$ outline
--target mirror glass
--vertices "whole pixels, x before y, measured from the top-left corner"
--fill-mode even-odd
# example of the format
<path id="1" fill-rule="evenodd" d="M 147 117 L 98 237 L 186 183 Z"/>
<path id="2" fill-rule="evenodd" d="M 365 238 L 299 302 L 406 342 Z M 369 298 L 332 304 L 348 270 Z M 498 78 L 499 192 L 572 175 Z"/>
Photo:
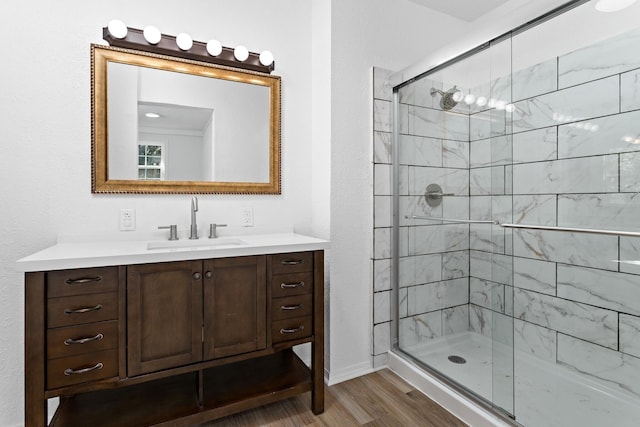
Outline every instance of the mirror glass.
<path id="1" fill-rule="evenodd" d="M 255 193 L 280 194 L 280 78 L 260 73 L 241 71 L 198 62 L 110 47 L 92 46 L 93 80 L 93 192 L 207 193 Z"/>

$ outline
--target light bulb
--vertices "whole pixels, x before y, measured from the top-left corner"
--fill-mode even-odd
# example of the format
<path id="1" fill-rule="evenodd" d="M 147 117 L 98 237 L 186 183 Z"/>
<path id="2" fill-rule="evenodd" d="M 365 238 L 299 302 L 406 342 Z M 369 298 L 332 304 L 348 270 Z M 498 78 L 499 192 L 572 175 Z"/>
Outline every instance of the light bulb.
<path id="1" fill-rule="evenodd" d="M 464 98 L 464 94 L 460 91 L 456 91 L 452 96 L 452 98 L 455 102 L 459 102 Z"/>
<path id="2" fill-rule="evenodd" d="M 114 38 L 121 39 L 125 38 L 127 36 L 128 30 L 125 24 L 119 20 L 115 19 L 108 22 L 108 31 Z"/>
<path id="3" fill-rule="evenodd" d="M 206 48 L 208 53 L 212 56 L 217 56 L 221 54 L 222 52 L 222 47 L 221 43 L 217 40 L 209 40 L 207 43 Z"/>
<path id="4" fill-rule="evenodd" d="M 186 51 L 190 49 L 193 45 L 193 41 L 190 35 L 186 33 L 181 33 L 176 36 L 176 42 L 178 46 L 181 50 Z"/>
<path id="5" fill-rule="evenodd" d="M 260 53 L 259 58 L 260 63 L 265 66 L 268 66 L 272 64 L 274 60 L 273 54 L 270 51 L 266 50 Z"/>
<path id="6" fill-rule="evenodd" d="M 238 61 L 242 62 L 249 58 L 249 54 L 248 50 L 245 46 L 239 45 L 234 50 L 234 56 Z"/>
<path id="7" fill-rule="evenodd" d="M 476 96 L 472 94 L 469 94 L 464 97 L 464 102 L 468 105 L 470 105 L 474 103 L 476 99 Z"/>
<path id="8" fill-rule="evenodd" d="M 601 12 L 613 12 L 621 10 L 627 8 L 633 4 L 638 0 L 598 0 L 595 5 L 595 9 Z"/>
<path id="9" fill-rule="evenodd" d="M 161 34 L 158 28 L 154 26 L 146 26 L 143 31 L 143 35 L 146 41 L 150 44 L 155 45 L 159 43 L 161 39 Z"/>
<path id="10" fill-rule="evenodd" d="M 477 98 L 476 103 L 479 107 L 483 107 L 486 105 L 487 105 L 488 100 L 486 97 L 482 96 L 481 96 Z"/>

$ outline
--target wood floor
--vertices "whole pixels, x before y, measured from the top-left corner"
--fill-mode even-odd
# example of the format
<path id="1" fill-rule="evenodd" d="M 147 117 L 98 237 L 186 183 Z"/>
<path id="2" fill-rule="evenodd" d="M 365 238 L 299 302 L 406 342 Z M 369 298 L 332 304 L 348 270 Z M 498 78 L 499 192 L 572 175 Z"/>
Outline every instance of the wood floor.
<path id="1" fill-rule="evenodd" d="M 315 417 L 310 409 L 310 392 L 287 400 L 204 424 L 199 427 L 256 427 L 260 426 L 279 427 L 305 427 L 309 426 L 340 427 L 360 426 L 373 427 L 381 426 L 390 427 L 464 427 L 468 426 L 390 371 L 383 370 L 330 387 L 325 387 L 325 413 Z"/>

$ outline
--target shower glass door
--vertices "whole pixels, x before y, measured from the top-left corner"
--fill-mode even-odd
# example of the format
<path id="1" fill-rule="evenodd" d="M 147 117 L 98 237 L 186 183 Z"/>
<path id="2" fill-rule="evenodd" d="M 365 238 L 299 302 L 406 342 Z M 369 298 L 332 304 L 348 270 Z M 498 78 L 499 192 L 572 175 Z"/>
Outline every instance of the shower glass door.
<path id="1" fill-rule="evenodd" d="M 395 88 L 396 93 L 395 150 L 397 251 L 393 254 L 398 276 L 398 347 L 402 353 L 526 427 L 564 427 L 639 426 L 640 413 L 640 87 L 640 1 L 621 12 L 604 13 L 595 8 L 596 2 L 575 2 L 564 11 L 516 31 Z"/>
<path id="2" fill-rule="evenodd" d="M 471 218 L 485 217 L 500 224 L 513 222 L 512 150 L 512 139 L 511 118 L 513 110 L 512 98 L 511 63 L 512 41 L 510 35 L 490 43 L 485 53 L 488 58 L 489 79 L 478 90 L 477 96 L 486 96 L 488 100 L 486 106 L 471 114 L 470 155 L 472 180 L 489 170 L 490 183 L 486 188 L 474 187 L 471 192 Z M 479 314 L 476 322 L 489 322 L 492 358 L 492 402 L 495 409 L 510 417 L 514 417 L 514 352 L 513 329 L 513 284 L 512 231 L 492 223 L 487 229 L 488 234 L 471 234 L 471 270 L 470 303 Z M 483 301 L 484 294 L 489 296 L 489 301 Z"/>
<path id="3" fill-rule="evenodd" d="M 489 46 L 468 57 L 423 75 L 397 89 L 397 126 L 395 166 L 397 170 L 397 252 L 395 257 L 398 274 L 398 348 L 431 371 L 447 378 L 509 416 L 513 413 L 513 325 L 511 317 L 504 312 L 510 309 L 513 292 L 509 293 L 511 266 L 506 255 L 511 248 L 507 241 L 508 233 L 491 224 L 495 213 L 510 221 L 511 196 L 506 160 L 509 156 L 507 106 L 510 102 L 510 42 L 506 41 Z"/>

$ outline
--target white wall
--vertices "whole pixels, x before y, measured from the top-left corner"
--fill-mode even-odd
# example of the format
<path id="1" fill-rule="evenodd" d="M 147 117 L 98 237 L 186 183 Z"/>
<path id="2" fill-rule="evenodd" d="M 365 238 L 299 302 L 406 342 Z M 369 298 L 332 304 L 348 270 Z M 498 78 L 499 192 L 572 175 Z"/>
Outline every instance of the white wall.
<path id="1" fill-rule="evenodd" d="M 331 192 L 331 238 L 330 307 L 331 329 L 329 335 L 331 382 L 337 382 L 360 374 L 371 367 L 370 347 L 372 318 L 371 299 L 371 280 L 372 270 L 370 258 L 372 219 L 372 113 L 371 100 L 373 96 L 371 74 L 372 65 L 392 70 L 398 70 L 416 61 L 446 42 L 450 34 L 464 31 L 466 23 L 403 0 L 333 0 L 331 8 Z"/>
<path id="2" fill-rule="evenodd" d="M 23 277 L 15 271 L 15 260 L 55 243 L 57 234 L 116 232 L 120 208 L 136 208 L 138 230 L 149 231 L 162 224 L 175 223 L 186 233 L 189 217 L 189 195 L 91 195 L 90 190 L 90 80 L 89 43 L 101 43 L 101 29 L 111 18 L 119 18 L 133 28 L 153 24 L 169 35 L 188 30 L 196 41 L 217 38 L 226 46 L 245 44 L 251 51 L 272 50 L 276 58 L 276 74 L 282 76 L 282 156 L 283 192 L 281 196 L 200 196 L 200 222 L 239 224 L 239 208 L 253 206 L 256 225 L 292 223 L 298 232 L 332 238 L 332 248 L 327 255 L 329 316 L 328 347 L 331 378 L 335 381 L 366 371 L 370 366 L 371 293 L 370 289 L 371 174 L 371 69 L 373 65 L 396 70 L 411 64 L 445 42 L 450 31 L 463 31 L 466 24 L 403 0 L 270 0 L 189 1 L 182 7 L 166 0 L 114 1 L 103 3 L 69 0 L 62 3 L 36 0 L 28 2 L 1 2 L 0 15 L 6 18 L 0 30 L 6 66 L 1 68 L 0 137 L 5 151 L 0 158 L 0 194 L 2 198 L 2 243 L 0 255 L 0 426 L 18 426 L 23 420 Z"/>
<path id="3" fill-rule="evenodd" d="M 217 1 L 193 0 L 180 4 L 165 0 L 90 2 L 79 0 L 57 2 L 34 0 L 18 2 L 2 2 L 0 6 L 3 65 L 0 70 L 0 139 L 4 151 L 0 158 L 0 180 L 2 241 L 0 251 L 0 426 L 18 426 L 23 420 L 23 278 L 14 267 L 17 259 L 55 243 L 58 233 L 117 232 L 119 208 L 136 208 L 137 230 L 147 231 L 164 224 L 175 223 L 185 233 L 189 222 L 189 195 L 91 195 L 90 190 L 90 43 L 107 44 L 101 39 L 102 29 L 110 19 L 119 18 L 130 26 L 140 28 L 152 23 L 169 35 L 187 31 L 197 40 L 219 39 L 226 46 L 246 45 L 251 51 L 272 50 L 276 59 L 276 73 L 284 81 L 282 106 L 283 184 L 281 196 L 245 196 L 201 195 L 199 218 L 202 227 L 209 222 L 239 224 L 241 206 L 253 206 L 255 225 L 291 223 L 300 232 L 314 235 L 311 223 L 312 180 L 310 127 L 311 107 L 311 3 L 298 0 L 274 0 L 267 2 L 252 0 Z"/>

